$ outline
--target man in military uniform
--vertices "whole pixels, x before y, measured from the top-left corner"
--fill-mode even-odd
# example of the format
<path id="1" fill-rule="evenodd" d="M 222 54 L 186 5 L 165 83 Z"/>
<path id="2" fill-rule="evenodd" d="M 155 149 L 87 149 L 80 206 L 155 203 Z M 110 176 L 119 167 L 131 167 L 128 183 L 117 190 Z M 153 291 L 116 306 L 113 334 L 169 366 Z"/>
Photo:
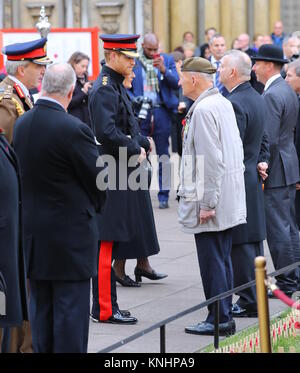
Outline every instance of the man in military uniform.
<path id="1" fill-rule="evenodd" d="M 13 129 L 16 119 L 34 106 L 32 100 L 29 90 L 37 87 L 45 72 L 45 66 L 51 62 L 47 56 L 46 45 L 47 39 L 43 38 L 37 40 L 24 43 L 19 43 L 7 46 L 2 49 L 2 53 L 7 56 L 6 68 L 8 75 L 0 84 L 0 116 L 2 128 L 5 130 L 7 141 L 11 144 L 13 135 Z"/>
<path id="2" fill-rule="evenodd" d="M 150 141 L 145 137 L 141 136 L 135 126 L 136 122 L 133 111 L 131 102 L 123 85 L 124 77 L 130 75 L 135 64 L 134 58 L 138 57 L 136 42 L 140 35 L 101 35 L 104 45 L 106 63 L 103 67 L 100 75 L 93 87 L 89 97 L 89 108 L 92 126 L 98 141 L 100 155 L 108 155 L 116 160 L 116 181 L 117 187 L 113 191 L 110 187 L 107 193 L 107 199 L 99 220 L 100 242 L 98 276 L 93 279 L 93 305 L 91 315 L 93 322 L 107 322 L 115 324 L 135 324 L 137 319 L 131 316 L 129 312 L 120 310 L 117 303 L 115 274 L 111 266 L 115 251 L 120 243 L 129 242 L 136 236 L 138 215 L 131 212 L 136 210 L 133 204 L 135 192 L 121 186 L 121 182 L 118 178 L 119 172 L 122 173 L 127 167 L 127 160 L 134 155 L 139 163 L 146 159 L 146 154 L 150 149 Z M 118 156 L 121 148 L 126 149 L 127 157 Z"/>
<path id="3" fill-rule="evenodd" d="M 18 43 L 6 46 L 2 50 L 2 54 L 7 56 L 6 68 L 8 75 L 0 84 L 0 116 L 1 126 L 5 132 L 5 136 L 8 142 L 12 143 L 14 125 L 16 120 L 26 111 L 30 110 L 33 106 L 32 99 L 29 90 L 37 87 L 45 72 L 45 66 L 52 62 L 47 56 L 46 44 L 47 40 L 46 38 L 23 43 Z M 24 321 L 22 327 L 12 327 L 10 333 L 10 345 L 9 352 L 15 353 L 20 352 L 32 352 L 32 341 L 29 321 Z"/>

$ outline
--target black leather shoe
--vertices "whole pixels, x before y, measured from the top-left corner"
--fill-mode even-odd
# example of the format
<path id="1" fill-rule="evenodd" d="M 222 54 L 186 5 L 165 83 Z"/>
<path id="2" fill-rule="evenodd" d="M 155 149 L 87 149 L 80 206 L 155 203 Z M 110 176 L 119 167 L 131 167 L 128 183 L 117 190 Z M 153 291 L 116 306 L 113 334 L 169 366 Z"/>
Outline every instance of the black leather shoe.
<path id="1" fill-rule="evenodd" d="M 130 276 L 125 275 L 125 277 L 123 279 L 116 276 L 115 277 L 117 282 L 121 284 L 122 286 L 127 287 L 141 287 L 141 285 L 137 282 L 136 282 L 129 277 Z"/>
<path id="2" fill-rule="evenodd" d="M 169 207 L 168 201 L 163 201 L 159 202 L 159 209 L 168 209 Z"/>
<path id="3" fill-rule="evenodd" d="M 154 270 L 151 271 L 153 272 L 148 272 L 136 267 L 134 271 L 136 282 L 142 282 L 142 277 L 149 278 L 147 279 L 154 280 L 160 280 L 167 277 L 169 276 L 166 274 L 162 274 L 158 273 Z"/>
<path id="4" fill-rule="evenodd" d="M 130 316 L 123 316 L 121 312 L 119 311 L 117 311 L 107 320 L 102 321 L 102 320 L 99 322 L 106 323 L 116 324 L 125 325 L 131 325 L 136 324 L 138 320 L 134 317 Z"/>
<path id="5" fill-rule="evenodd" d="M 120 314 L 124 317 L 130 317 L 131 315 L 131 313 L 127 310 L 119 310 Z M 93 322 L 98 323 L 102 322 L 98 317 L 94 316 L 91 313 L 90 317 Z"/>
<path id="6" fill-rule="evenodd" d="M 130 317 L 131 315 L 130 311 L 126 310 L 119 310 L 119 312 L 120 312 L 122 316 L 126 317 Z"/>
<path id="7" fill-rule="evenodd" d="M 210 323 L 206 322 L 201 322 L 201 323 L 188 327 L 185 328 L 185 332 L 189 334 L 204 335 L 214 335 L 214 325 Z M 219 335 L 222 336 L 227 336 L 234 335 L 236 331 L 236 325 L 234 320 L 224 323 L 220 323 L 219 326 Z"/>
<path id="8" fill-rule="evenodd" d="M 257 311 L 244 308 L 235 303 L 232 307 L 232 316 L 238 318 L 238 317 L 243 318 L 254 318 L 258 317 Z"/>

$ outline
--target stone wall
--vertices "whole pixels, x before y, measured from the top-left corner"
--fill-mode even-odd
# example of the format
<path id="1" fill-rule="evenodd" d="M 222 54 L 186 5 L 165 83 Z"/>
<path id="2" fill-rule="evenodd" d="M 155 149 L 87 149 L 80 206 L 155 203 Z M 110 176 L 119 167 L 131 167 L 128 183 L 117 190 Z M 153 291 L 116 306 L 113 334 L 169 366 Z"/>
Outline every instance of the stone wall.
<path id="1" fill-rule="evenodd" d="M 164 50 L 168 51 L 181 44 L 182 34 L 188 30 L 193 31 L 199 42 L 203 42 L 205 29 L 212 26 L 225 35 L 228 45 L 239 34 L 243 32 L 253 33 L 270 33 L 276 20 L 280 19 L 281 12 L 289 28 L 298 26 L 300 9 L 298 0 L 171 0 L 0 0 L 0 6 L 2 10 L 2 26 L 6 28 L 16 27 L 25 28 L 32 28 L 38 20 L 41 5 L 45 5 L 47 14 L 53 27 L 100 27 L 104 33 L 130 33 L 137 32 L 142 34 L 149 31 L 155 31 L 159 36 Z"/>

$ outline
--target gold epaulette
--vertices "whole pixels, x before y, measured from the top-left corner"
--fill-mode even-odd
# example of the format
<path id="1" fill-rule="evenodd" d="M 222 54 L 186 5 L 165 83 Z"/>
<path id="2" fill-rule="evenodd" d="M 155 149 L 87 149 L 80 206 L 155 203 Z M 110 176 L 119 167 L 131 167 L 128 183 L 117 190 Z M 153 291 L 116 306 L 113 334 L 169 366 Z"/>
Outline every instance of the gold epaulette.
<path id="1" fill-rule="evenodd" d="M 11 100 L 14 104 L 19 117 L 23 115 L 25 112 L 23 108 L 19 102 L 18 101 L 18 100 L 13 97 L 13 87 L 9 85 L 8 85 L 4 92 L 1 92 L 0 91 L 0 95 L 2 93 L 2 94 L 0 97 L 0 101 L 1 103 L 2 99 L 7 99 Z"/>
<path id="2" fill-rule="evenodd" d="M 20 104 L 15 98 L 12 98 L 12 100 L 14 103 L 16 107 L 17 112 L 19 117 L 23 115 L 25 112 L 25 111 Z"/>
<path id="3" fill-rule="evenodd" d="M 13 95 L 13 87 L 9 85 L 8 85 L 4 92 L 3 97 L 5 99 L 11 99 Z"/>

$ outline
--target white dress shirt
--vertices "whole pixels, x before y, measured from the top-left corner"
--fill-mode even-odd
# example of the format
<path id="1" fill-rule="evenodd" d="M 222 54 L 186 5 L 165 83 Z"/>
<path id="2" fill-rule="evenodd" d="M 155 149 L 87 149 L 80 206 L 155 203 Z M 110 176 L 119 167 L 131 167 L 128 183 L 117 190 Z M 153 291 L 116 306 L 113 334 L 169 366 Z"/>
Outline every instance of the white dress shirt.
<path id="1" fill-rule="evenodd" d="M 281 77 L 281 74 L 277 74 L 273 76 L 267 81 L 267 82 L 265 86 L 264 91 L 267 91 L 271 84 L 280 77 Z"/>

